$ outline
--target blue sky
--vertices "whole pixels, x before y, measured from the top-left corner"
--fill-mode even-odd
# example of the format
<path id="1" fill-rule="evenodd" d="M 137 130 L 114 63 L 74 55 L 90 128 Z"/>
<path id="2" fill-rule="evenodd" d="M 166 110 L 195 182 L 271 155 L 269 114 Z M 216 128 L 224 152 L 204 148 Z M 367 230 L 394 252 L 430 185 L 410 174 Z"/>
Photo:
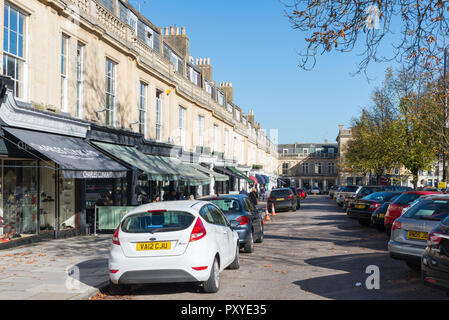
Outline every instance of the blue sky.
<path id="1" fill-rule="evenodd" d="M 190 54 L 195 57 L 210 57 L 213 68 L 213 77 L 217 82 L 224 81 L 233 83 L 234 93 L 234 102 L 242 108 L 246 114 L 250 110 L 254 110 L 256 119 L 269 133 L 271 129 L 279 129 L 279 143 L 308 142 L 323 142 L 325 138 L 330 142 L 335 142 L 339 123 L 348 126 L 352 117 L 358 115 L 361 108 L 369 104 L 372 91 L 383 79 L 386 64 L 374 64 L 369 67 L 368 74 L 373 79 L 370 83 L 364 74 L 353 76 L 360 58 L 356 53 L 361 53 L 361 49 L 345 54 L 334 52 L 318 57 L 317 66 L 311 71 L 306 71 L 298 67 L 300 57 L 296 54 L 304 47 L 304 35 L 292 29 L 284 13 L 284 6 L 276 0 L 232 0 L 228 1 L 208 0 L 131 0 L 130 2 L 138 9 L 154 24 L 160 27 L 175 25 L 181 27 L 185 26 L 190 40 Z"/>

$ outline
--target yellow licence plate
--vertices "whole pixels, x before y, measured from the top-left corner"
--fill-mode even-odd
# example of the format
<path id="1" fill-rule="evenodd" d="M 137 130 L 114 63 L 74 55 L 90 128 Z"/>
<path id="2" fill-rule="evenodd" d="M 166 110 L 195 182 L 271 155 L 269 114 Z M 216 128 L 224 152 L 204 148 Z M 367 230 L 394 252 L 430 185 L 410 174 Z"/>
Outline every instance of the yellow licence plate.
<path id="1" fill-rule="evenodd" d="M 385 214 L 379 214 L 379 218 L 384 218 L 385 216 Z"/>
<path id="2" fill-rule="evenodd" d="M 139 251 L 158 250 L 170 250 L 171 248 L 171 242 L 148 242 L 146 243 L 137 243 L 137 245 L 136 250 Z"/>
<path id="3" fill-rule="evenodd" d="M 355 208 L 360 209 L 364 209 L 365 207 L 365 205 L 355 205 Z"/>
<path id="4" fill-rule="evenodd" d="M 281 201 L 285 199 L 283 198 L 277 198 L 277 201 Z"/>
<path id="5" fill-rule="evenodd" d="M 407 231 L 407 238 L 411 239 L 426 240 L 427 240 L 427 238 L 428 234 L 425 232 L 411 231 Z"/>

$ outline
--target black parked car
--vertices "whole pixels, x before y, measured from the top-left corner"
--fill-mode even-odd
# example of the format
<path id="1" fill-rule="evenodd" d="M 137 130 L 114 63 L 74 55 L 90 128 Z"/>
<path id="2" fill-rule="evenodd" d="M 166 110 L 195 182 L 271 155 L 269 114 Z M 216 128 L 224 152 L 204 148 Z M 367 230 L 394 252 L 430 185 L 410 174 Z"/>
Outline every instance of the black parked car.
<path id="1" fill-rule="evenodd" d="M 425 284 L 429 286 L 436 287 L 445 291 L 449 297 L 449 217 L 447 217 L 438 224 L 428 235 L 427 246 L 422 257 L 421 262 L 422 278 Z"/>
<path id="2" fill-rule="evenodd" d="M 235 229 L 239 236 L 240 247 L 243 248 L 245 252 L 250 253 L 254 252 L 254 242 L 259 243 L 263 242 L 264 237 L 263 218 L 262 214 L 249 199 L 247 195 L 225 195 L 217 197 L 203 197 L 202 200 L 211 202 L 221 209 L 229 221 L 236 220 L 240 222 L 240 223 Z"/>
<path id="3" fill-rule="evenodd" d="M 271 210 L 273 204 L 276 211 L 281 210 L 279 209 L 296 211 L 298 207 L 298 197 L 297 193 L 290 188 L 281 188 L 272 190 L 268 198 L 267 202 L 268 210 Z"/>
<path id="4" fill-rule="evenodd" d="M 393 197 L 386 202 L 385 202 L 371 214 L 371 225 L 374 226 L 377 230 L 381 231 L 385 231 L 384 220 L 385 215 L 391 202 L 392 202 L 403 193 L 399 193 Z"/>
<path id="5" fill-rule="evenodd" d="M 361 225 L 365 226 L 369 226 L 371 223 L 371 216 L 373 212 L 377 209 L 384 203 L 388 201 L 392 198 L 400 194 L 399 192 L 384 191 L 373 193 L 361 199 L 355 200 L 348 204 L 347 212 L 347 216 L 350 218 L 357 219 Z"/>

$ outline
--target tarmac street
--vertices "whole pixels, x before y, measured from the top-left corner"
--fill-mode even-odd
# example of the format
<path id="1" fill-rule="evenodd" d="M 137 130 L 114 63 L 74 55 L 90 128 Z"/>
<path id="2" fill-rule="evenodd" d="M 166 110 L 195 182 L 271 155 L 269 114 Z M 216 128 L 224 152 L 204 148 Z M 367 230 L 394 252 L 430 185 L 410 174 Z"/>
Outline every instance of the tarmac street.
<path id="1" fill-rule="evenodd" d="M 49 241 L 0 251 L 0 299 L 15 299 L 19 300 L 34 299 L 52 300 L 81 299 L 181 300 L 203 300 L 207 299 L 228 300 L 252 299 L 257 300 L 335 299 L 339 300 L 370 299 L 448 299 L 444 292 L 424 286 L 421 281 L 419 272 L 409 269 L 404 262 L 390 259 L 387 248 L 388 237 L 373 228 L 359 226 L 357 221 L 349 219 L 343 211 L 327 196 L 310 196 L 302 202 L 301 209 L 295 212 L 279 212 L 265 226 L 265 238 L 262 244 L 255 244 L 255 251 L 251 254 L 240 253 L 240 270 L 225 270 L 221 275 L 221 288 L 217 294 L 204 294 L 198 285 L 186 284 L 160 284 L 132 286 L 130 291 L 121 295 L 113 294 L 108 290 L 108 278 L 107 261 L 112 235 L 87 236 Z"/>

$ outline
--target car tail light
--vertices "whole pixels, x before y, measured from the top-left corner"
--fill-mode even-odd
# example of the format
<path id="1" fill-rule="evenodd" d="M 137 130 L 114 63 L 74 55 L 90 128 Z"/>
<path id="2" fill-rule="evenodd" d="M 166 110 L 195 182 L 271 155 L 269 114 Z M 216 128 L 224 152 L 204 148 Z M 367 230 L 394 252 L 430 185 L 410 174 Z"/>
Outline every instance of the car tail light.
<path id="1" fill-rule="evenodd" d="M 192 231 L 190 238 L 190 242 L 196 241 L 202 238 L 206 235 L 206 230 L 200 218 L 198 218 Z"/>
<path id="2" fill-rule="evenodd" d="M 401 229 L 402 227 L 402 223 L 400 221 L 396 220 L 393 223 L 392 227 L 392 231 L 397 229 Z"/>
<path id="3" fill-rule="evenodd" d="M 442 235 L 440 233 L 436 232 L 431 232 L 428 234 L 427 245 L 430 246 L 439 246 L 442 239 Z"/>
<path id="4" fill-rule="evenodd" d="M 114 269 L 116 270 L 109 270 L 110 273 L 114 274 L 118 272 L 120 270 Z"/>
<path id="5" fill-rule="evenodd" d="M 113 235 L 112 242 L 112 243 L 116 245 L 120 245 L 119 234 L 119 232 L 120 224 L 115 231 Z"/>
<path id="6" fill-rule="evenodd" d="M 269 197 L 268 200 L 269 201 L 273 201 L 273 198 Z"/>
<path id="7" fill-rule="evenodd" d="M 293 199 L 293 195 L 290 195 L 288 199 Z"/>
<path id="8" fill-rule="evenodd" d="M 374 203 L 370 205 L 369 210 L 373 210 L 373 211 L 380 207 L 380 205 L 376 203 Z"/>
<path id="9" fill-rule="evenodd" d="M 239 225 L 245 225 L 249 222 L 249 218 L 246 216 L 241 216 L 235 220 L 239 221 Z"/>

